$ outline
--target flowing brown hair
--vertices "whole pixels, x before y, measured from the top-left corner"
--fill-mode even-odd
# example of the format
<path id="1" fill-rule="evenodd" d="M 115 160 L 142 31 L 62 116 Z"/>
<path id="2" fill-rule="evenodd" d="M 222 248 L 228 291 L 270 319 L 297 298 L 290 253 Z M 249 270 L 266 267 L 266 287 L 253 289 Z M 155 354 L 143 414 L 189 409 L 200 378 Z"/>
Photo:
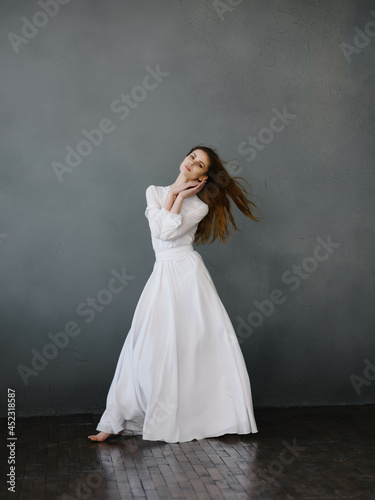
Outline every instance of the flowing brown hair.
<path id="1" fill-rule="evenodd" d="M 214 149 L 201 145 L 192 148 L 187 155 L 188 157 L 194 150 L 201 150 L 205 152 L 209 159 L 209 164 L 208 171 L 203 175 L 208 177 L 206 184 L 197 194 L 200 199 L 209 206 L 209 212 L 199 223 L 195 236 L 194 242 L 196 245 L 207 243 L 212 235 L 211 243 L 218 238 L 220 242 L 226 243 L 230 235 L 229 231 L 231 223 L 235 231 L 240 231 L 235 222 L 232 214 L 230 200 L 230 198 L 244 215 L 253 220 L 258 222 L 262 220 L 254 215 L 255 208 L 263 218 L 259 209 L 254 202 L 249 199 L 246 195 L 252 195 L 251 191 L 247 191 L 238 181 L 240 179 L 244 180 L 248 185 L 248 181 L 244 178 L 239 176 L 231 176 L 225 167 L 230 161 L 222 161 Z"/>

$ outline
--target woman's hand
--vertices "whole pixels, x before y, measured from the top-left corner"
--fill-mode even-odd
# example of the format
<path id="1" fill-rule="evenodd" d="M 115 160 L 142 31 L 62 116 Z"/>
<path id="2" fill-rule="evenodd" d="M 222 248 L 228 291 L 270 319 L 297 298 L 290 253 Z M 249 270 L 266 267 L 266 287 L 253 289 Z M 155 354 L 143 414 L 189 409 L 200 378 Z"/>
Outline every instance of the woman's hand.
<path id="1" fill-rule="evenodd" d="M 181 185 L 173 190 L 180 198 L 184 199 L 193 195 L 197 193 L 203 188 L 206 183 L 205 179 L 204 181 L 190 181 Z"/>

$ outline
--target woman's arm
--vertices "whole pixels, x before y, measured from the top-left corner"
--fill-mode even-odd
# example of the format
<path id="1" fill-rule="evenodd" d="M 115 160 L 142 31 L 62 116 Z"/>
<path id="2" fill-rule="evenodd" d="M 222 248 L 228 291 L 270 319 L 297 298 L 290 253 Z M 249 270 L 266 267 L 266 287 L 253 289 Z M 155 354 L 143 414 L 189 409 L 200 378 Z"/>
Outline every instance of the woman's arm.
<path id="1" fill-rule="evenodd" d="M 155 186 L 149 186 L 146 191 L 147 206 L 145 214 L 148 219 L 151 231 L 154 236 L 163 240 L 172 240 L 184 235 L 192 229 L 207 213 L 209 208 L 205 205 L 193 208 L 182 217 L 179 211 L 181 207 L 184 195 L 177 196 L 173 206 L 177 213 L 168 210 L 163 206 L 159 202 Z"/>
<path id="2" fill-rule="evenodd" d="M 197 193 L 202 189 L 206 181 L 190 181 L 176 188 L 172 189 L 168 194 L 163 207 L 170 212 L 175 214 L 179 214 L 184 199 Z"/>

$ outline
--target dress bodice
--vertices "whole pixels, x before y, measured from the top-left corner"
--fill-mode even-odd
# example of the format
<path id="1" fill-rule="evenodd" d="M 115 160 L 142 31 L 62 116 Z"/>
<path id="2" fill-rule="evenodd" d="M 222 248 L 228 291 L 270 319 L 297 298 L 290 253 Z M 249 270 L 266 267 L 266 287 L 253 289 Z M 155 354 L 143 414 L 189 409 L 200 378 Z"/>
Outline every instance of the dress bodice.
<path id="1" fill-rule="evenodd" d="M 184 199 L 179 214 L 172 213 L 163 207 L 167 195 L 170 190 L 170 186 L 157 186 L 151 185 L 146 190 L 147 207 L 145 211 L 145 215 L 148 220 L 151 233 L 152 245 L 155 251 L 165 248 L 169 248 L 182 245 L 189 245 L 193 243 L 199 222 L 207 215 L 209 208 L 196 194 Z"/>

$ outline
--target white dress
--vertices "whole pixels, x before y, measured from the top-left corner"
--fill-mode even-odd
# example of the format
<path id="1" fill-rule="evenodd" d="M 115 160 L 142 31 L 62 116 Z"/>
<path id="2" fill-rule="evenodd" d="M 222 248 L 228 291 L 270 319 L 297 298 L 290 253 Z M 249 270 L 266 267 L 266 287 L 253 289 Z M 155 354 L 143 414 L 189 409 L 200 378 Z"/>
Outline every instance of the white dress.
<path id="1" fill-rule="evenodd" d="M 162 207 L 171 186 L 149 186 L 146 191 L 147 208 L 145 214 L 150 225 L 152 243 L 156 258 L 152 272 L 142 292 L 135 310 L 130 329 L 124 343 L 107 397 L 106 408 L 97 427 L 98 431 L 116 434 L 123 429 L 123 435 L 140 435 L 146 440 L 174 443 L 219 436 L 229 433 L 245 434 L 258 432 L 254 416 L 250 382 L 244 359 L 232 324 L 201 256 L 192 246 L 198 224 L 208 212 L 209 208 L 196 194 L 184 200 L 179 214 L 174 214 Z"/>

